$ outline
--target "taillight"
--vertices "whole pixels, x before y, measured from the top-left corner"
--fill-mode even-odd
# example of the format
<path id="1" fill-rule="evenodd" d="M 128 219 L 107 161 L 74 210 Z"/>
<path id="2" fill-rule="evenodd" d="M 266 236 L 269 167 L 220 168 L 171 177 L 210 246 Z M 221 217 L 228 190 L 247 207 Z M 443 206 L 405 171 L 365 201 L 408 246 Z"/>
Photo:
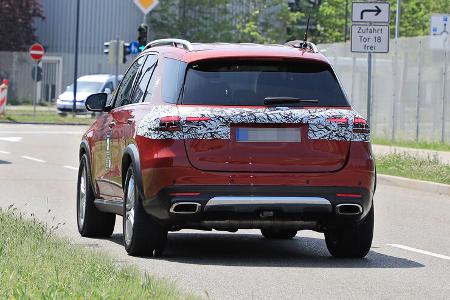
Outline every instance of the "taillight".
<path id="1" fill-rule="evenodd" d="M 369 133 L 369 126 L 364 118 L 356 117 L 355 117 L 353 121 L 353 132 L 360 133 Z"/>
<path id="2" fill-rule="evenodd" d="M 349 124 L 348 123 L 348 119 L 344 117 L 331 117 L 333 118 L 328 118 L 327 121 L 334 123 L 345 125 Z"/>
<path id="3" fill-rule="evenodd" d="M 181 123 L 180 125 L 181 117 L 179 116 L 167 116 L 165 117 L 161 117 L 160 120 L 160 124 L 159 128 L 160 130 L 171 131 L 176 131 L 181 130 Z"/>

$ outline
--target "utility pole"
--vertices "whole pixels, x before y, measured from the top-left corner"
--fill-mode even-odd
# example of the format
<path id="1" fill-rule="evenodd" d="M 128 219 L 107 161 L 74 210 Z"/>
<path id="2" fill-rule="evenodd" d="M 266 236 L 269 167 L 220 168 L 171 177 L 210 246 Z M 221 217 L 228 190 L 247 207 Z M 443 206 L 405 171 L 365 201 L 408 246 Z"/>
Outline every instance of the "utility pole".
<path id="1" fill-rule="evenodd" d="M 396 19 L 395 36 L 396 43 L 399 36 L 400 28 L 400 21 L 401 7 L 400 0 L 397 0 L 396 15 Z"/>
<path id="2" fill-rule="evenodd" d="M 348 0 L 346 0 L 345 5 L 345 17 L 344 34 L 344 42 L 345 44 L 347 40 L 348 24 L 348 13 L 349 15 L 348 6 Z"/>
<path id="3" fill-rule="evenodd" d="M 80 8 L 80 0 L 77 0 L 76 16 L 76 20 L 75 47 L 75 52 L 74 73 L 74 84 L 73 93 L 74 97 L 73 102 L 73 113 L 75 116 L 76 110 L 76 101 L 77 87 L 78 67 L 78 54 L 79 38 Z"/>

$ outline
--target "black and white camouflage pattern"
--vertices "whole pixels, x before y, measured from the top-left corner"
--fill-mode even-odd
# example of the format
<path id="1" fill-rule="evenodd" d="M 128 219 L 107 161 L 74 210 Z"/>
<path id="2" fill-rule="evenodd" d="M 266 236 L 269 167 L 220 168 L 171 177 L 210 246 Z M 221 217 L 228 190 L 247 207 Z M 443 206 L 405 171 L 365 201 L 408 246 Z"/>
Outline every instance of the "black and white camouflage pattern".
<path id="1" fill-rule="evenodd" d="M 369 142 L 369 133 L 353 133 L 353 119 L 362 117 L 352 110 L 344 109 L 330 109 L 324 108 L 304 109 L 280 107 L 276 108 L 239 108 L 235 107 L 225 108 L 204 107 L 184 106 L 177 107 L 172 105 L 162 105 L 160 106 L 155 106 L 140 123 L 137 130 L 137 135 L 143 136 L 152 139 L 230 139 L 230 124 L 308 124 L 308 138 L 314 140 L 358 141 L 363 142 Z M 163 131 L 159 130 L 159 126 L 160 118 L 167 116 L 181 116 L 182 131 Z M 328 121 L 329 118 L 348 118 L 348 124 L 340 124 Z M 212 119 L 205 121 L 190 122 L 186 121 L 186 117 L 205 117 Z"/>

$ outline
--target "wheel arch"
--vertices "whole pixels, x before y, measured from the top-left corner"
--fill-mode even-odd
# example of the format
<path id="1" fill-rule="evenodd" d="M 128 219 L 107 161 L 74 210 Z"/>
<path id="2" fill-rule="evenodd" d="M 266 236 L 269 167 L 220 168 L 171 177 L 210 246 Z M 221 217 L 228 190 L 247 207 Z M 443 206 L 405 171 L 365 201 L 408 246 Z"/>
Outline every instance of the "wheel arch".
<path id="1" fill-rule="evenodd" d="M 134 144 L 130 144 L 124 149 L 122 157 L 121 171 L 122 177 L 122 186 L 125 187 L 125 183 L 126 175 L 128 169 L 130 165 L 132 165 L 139 193 L 142 199 L 144 199 L 143 184 L 141 169 L 139 152 L 137 146 Z"/>
<path id="2" fill-rule="evenodd" d="M 91 153 L 88 141 L 84 140 L 82 140 L 80 145 L 79 154 L 79 160 L 81 160 L 82 156 L 86 154 L 87 159 L 86 164 L 87 162 L 87 177 L 88 175 L 91 183 L 92 190 L 93 190 L 95 195 L 98 195 L 98 191 L 93 179 L 91 170 Z"/>

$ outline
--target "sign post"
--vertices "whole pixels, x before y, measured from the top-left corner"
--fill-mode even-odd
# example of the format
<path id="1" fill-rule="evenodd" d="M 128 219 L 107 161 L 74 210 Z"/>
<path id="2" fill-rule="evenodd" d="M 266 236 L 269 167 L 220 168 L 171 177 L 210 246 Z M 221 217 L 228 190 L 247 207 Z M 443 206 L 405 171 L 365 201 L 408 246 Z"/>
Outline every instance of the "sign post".
<path id="1" fill-rule="evenodd" d="M 36 112 L 36 106 L 40 92 L 40 85 L 37 74 L 40 68 L 40 62 L 43 58 L 45 54 L 45 50 L 43 46 L 39 43 L 35 43 L 30 47 L 29 52 L 30 56 L 32 60 L 36 61 L 36 68 L 35 66 L 36 72 L 36 79 L 32 78 L 36 81 L 36 94 L 33 103 L 33 116 L 35 116 Z"/>
<path id="2" fill-rule="evenodd" d="M 352 2 L 352 16 L 351 45 L 351 51 L 358 53 L 368 53 L 368 77 L 367 100 L 367 121 L 370 126 L 371 120 L 372 82 L 372 53 L 388 53 L 389 51 L 390 30 L 389 26 L 390 16 L 390 4 L 386 2 Z"/>
<path id="3" fill-rule="evenodd" d="M 144 14 L 143 19 L 143 24 L 146 24 L 148 28 L 149 26 L 149 25 L 147 21 L 147 15 L 155 8 L 159 5 L 159 0 L 134 0 L 134 2 L 143 13 Z M 150 31 L 147 31 L 147 40 L 149 40 Z"/>

